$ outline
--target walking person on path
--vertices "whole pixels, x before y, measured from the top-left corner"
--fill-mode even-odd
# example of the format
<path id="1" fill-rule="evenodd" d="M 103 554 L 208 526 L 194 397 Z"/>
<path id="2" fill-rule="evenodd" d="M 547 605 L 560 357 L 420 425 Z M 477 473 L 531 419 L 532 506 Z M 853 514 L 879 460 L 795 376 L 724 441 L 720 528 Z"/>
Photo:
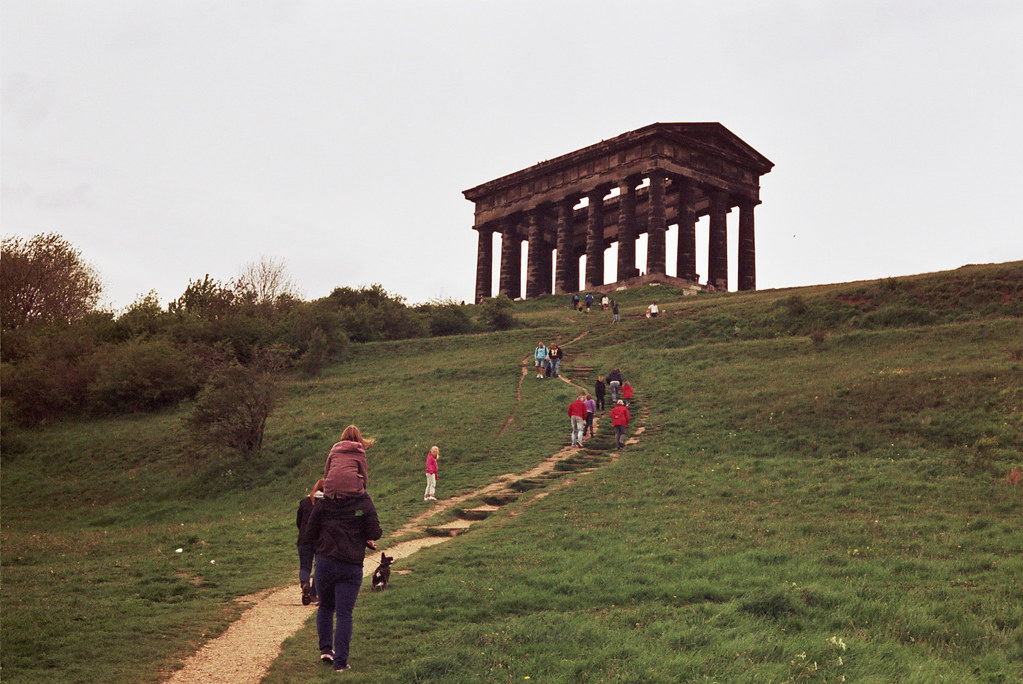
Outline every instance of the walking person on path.
<path id="1" fill-rule="evenodd" d="M 562 348 L 557 345 L 551 345 L 549 352 L 550 359 L 552 366 L 551 377 L 559 377 L 562 360 L 564 355 Z"/>
<path id="2" fill-rule="evenodd" d="M 630 406 L 633 395 L 633 388 L 629 382 L 624 382 L 622 386 L 622 397 L 624 400 L 626 408 Z"/>
<path id="3" fill-rule="evenodd" d="M 605 391 L 606 387 L 602 376 L 598 376 L 594 387 L 594 391 L 597 409 L 604 410 L 605 406 Z"/>
<path id="4" fill-rule="evenodd" d="M 426 477 L 426 489 L 424 495 L 424 501 L 436 501 L 435 492 L 438 475 L 438 470 L 439 446 L 432 446 L 426 458 L 426 465 L 425 469 Z"/>
<path id="5" fill-rule="evenodd" d="M 615 434 L 616 445 L 620 450 L 625 444 L 625 433 L 629 423 L 630 417 L 629 411 L 624 404 L 624 400 L 619 400 L 614 408 L 610 411 L 610 415 Z"/>
<path id="6" fill-rule="evenodd" d="M 584 434 L 588 430 L 590 438 L 594 436 L 594 431 L 593 422 L 596 409 L 596 403 L 590 394 L 586 394 L 585 397 L 584 403 L 586 407 L 587 411 L 585 422 Z"/>
<path id="7" fill-rule="evenodd" d="M 585 296 L 586 313 L 589 313 L 594 300 L 592 293 L 587 293 Z"/>
<path id="8" fill-rule="evenodd" d="M 301 533 L 313 510 L 315 504 L 319 502 L 324 496 L 323 492 L 324 480 L 320 479 L 315 484 L 309 496 L 305 496 L 300 500 L 296 518 L 298 533 L 297 549 L 299 558 L 299 578 L 303 605 L 308 605 L 316 600 L 316 594 L 311 584 L 312 571 L 315 552 L 315 544 L 309 543 L 303 543 Z"/>
<path id="9" fill-rule="evenodd" d="M 616 323 L 620 321 L 619 310 L 618 304 L 616 300 L 612 298 L 611 301 L 611 308 L 613 316 L 613 323 Z"/>
<path id="10" fill-rule="evenodd" d="M 535 376 L 539 379 L 544 377 L 545 370 L 549 356 L 549 351 L 541 340 L 534 352 L 534 356 L 537 375 Z"/>
<path id="11" fill-rule="evenodd" d="M 319 603 L 316 621 L 321 663 L 332 665 L 335 671 L 349 670 L 349 650 L 353 627 L 352 614 L 362 582 L 366 547 L 376 549 L 374 542 L 383 535 L 371 496 L 365 493 L 361 496 L 337 499 L 325 498 L 314 507 L 302 536 L 302 542 L 316 544 L 315 582 Z"/>
<path id="12" fill-rule="evenodd" d="M 585 431 L 586 407 L 583 396 L 579 396 L 575 401 L 570 404 L 567 411 L 571 421 L 572 434 L 571 435 L 571 446 L 582 446 L 582 440 Z"/>
<path id="13" fill-rule="evenodd" d="M 610 398 L 613 405 L 618 399 L 618 395 L 619 389 L 623 381 L 623 378 L 620 369 L 616 368 L 608 373 L 606 378 L 610 391 Z"/>

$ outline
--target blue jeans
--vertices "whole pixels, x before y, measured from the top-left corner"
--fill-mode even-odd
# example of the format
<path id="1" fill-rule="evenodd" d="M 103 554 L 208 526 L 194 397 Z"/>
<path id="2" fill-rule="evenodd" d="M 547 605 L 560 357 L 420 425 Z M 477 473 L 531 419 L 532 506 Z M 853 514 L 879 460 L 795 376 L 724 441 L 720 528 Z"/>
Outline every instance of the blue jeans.
<path id="1" fill-rule="evenodd" d="M 560 359 L 554 359 L 553 363 L 552 374 L 553 377 L 559 377 L 561 361 Z"/>
<path id="2" fill-rule="evenodd" d="M 297 547 L 300 564 L 299 571 L 299 580 L 302 585 L 309 583 L 312 575 L 313 563 L 315 552 L 315 546 L 309 545 L 298 544 Z"/>
<path id="3" fill-rule="evenodd" d="M 609 384 L 611 403 L 615 404 L 618 398 L 618 393 L 620 382 L 618 381 L 611 381 L 607 384 Z"/>
<path id="4" fill-rule="evenodd" d="M 352 614 L 363 578 L 363 566 L 338 561 L 319 554 L 315 560 L 315 582 L 319 603 L 316 621 L 320 653 L 333 653 L 335 667 L 342 666 L 348 663 L 349 649 L 353 626 Z"/>
<path id="5" fill-rule="evenodd" d="M 583 437 L 585 433 L 585 419 L 578 416 L 571 416 L 572 434 L 572 445 L 578 444 L 581 445 Z"/>

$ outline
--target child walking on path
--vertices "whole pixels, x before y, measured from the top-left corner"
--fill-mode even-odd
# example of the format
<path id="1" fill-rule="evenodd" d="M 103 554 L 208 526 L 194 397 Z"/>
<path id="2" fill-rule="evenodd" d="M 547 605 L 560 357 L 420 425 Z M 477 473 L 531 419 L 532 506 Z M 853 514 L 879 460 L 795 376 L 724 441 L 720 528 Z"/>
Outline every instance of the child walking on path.
<path id="1" fill-rule="evenodd" d="M 622 396 L 624 400 L 626 407 L 630 406 L 633 395 L 633 388 L 629 382 L 624 382 L 622 386 Z"/>
<path id="2" fill-rule="evenodd" d="M 426 466 L 425 470 L 426 476 L 426 489 L 424 495 L 424 501 L 436 501 L 435 491 L 438 473 L 438 468 L 439 446 L 432 446 L 426 458 Z"/>

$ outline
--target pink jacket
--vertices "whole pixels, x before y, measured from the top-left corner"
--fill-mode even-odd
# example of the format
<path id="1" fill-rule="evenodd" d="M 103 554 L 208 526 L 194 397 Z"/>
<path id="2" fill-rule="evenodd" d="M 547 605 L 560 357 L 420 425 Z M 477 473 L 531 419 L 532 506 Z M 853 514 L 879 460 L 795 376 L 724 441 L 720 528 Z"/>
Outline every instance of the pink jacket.
<path id="1" fill-rule="evenodd" d="M 431 452 L 427 454 L 426 463 L 425 474 L 438 474 L 438 463 L 436 458 L 434 454 Z"/>
<path id="2" fill-rule="evenodd" d="M 339 498 L 360 496 L 366 493 L 366 488 L 368 484 L 368 472 L 365 451 L 360 442 L 348 441 L 340 441 L 333 446 L 327 458 L 324 470 L 324 497 L 329 498 Z"/>

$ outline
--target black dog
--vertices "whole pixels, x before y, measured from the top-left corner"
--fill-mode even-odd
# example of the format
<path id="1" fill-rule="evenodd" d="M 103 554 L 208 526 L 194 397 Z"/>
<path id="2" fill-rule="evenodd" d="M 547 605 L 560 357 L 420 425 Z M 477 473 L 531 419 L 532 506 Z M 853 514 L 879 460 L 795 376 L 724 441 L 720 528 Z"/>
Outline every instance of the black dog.
<path id="1" fill-rule="evenodd" d="M 394 559 L 382 553 L 380 563 L 374 572 L 372 578 L 372 590 L 383 590 L 387 588 L 391 570 L 390 566 Z"/>

